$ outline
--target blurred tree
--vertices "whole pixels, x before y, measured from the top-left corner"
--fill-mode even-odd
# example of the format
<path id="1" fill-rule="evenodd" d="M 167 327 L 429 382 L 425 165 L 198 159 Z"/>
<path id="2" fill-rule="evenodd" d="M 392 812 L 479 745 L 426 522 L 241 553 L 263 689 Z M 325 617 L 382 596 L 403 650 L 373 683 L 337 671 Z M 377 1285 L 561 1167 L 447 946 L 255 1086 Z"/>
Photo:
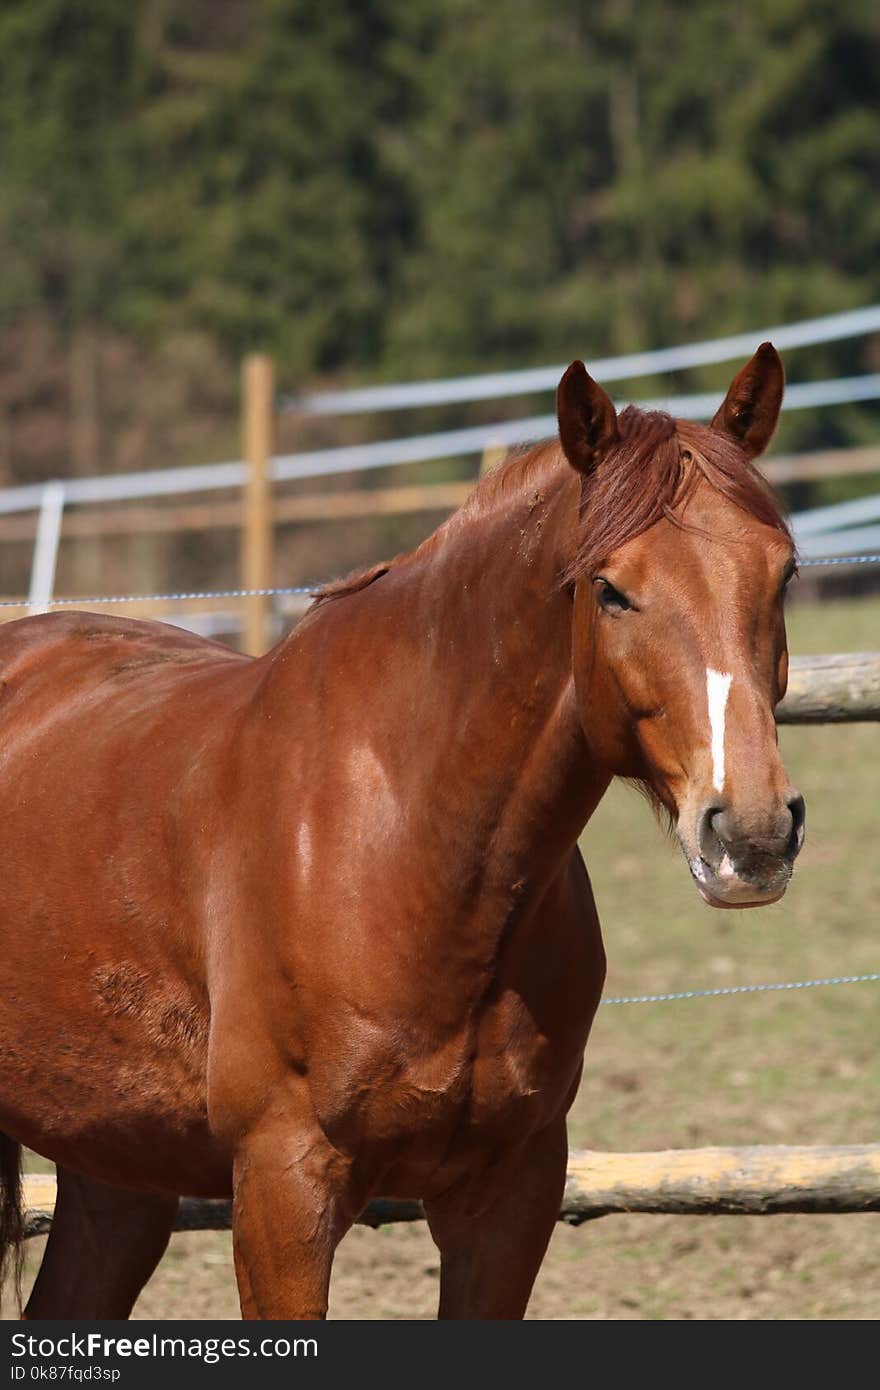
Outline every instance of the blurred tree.
<path id="1" fill-rule="evenodd" d="M 3 240 L 16 273 L 6 277 L 3 309 L 23 313 L 38 306 L 45 309 L 65 336 L 69 350 L 70 453 L 74 471 L 92 471 L 101 464 L 98 335 L 119 290 L 125 203 L 131 174 L 130 119 L 134 93 L 136 9 L 101 0 L 11 0 L 0 11 L 0 145 L 4 186 Z"/>
<path id="2" fill-rule="evenodd" d="M 412 371 L 558 358 L 672 342 L 840 309 L 876 298 L 880 284 L 877 256 L 880 206 L 873 192 L 880 181 L 880 10 L 860 0 L 769 0 L 761 7 L 732 7 L 723 0 L 705 0 L 698 6 L 618 0 L 562 0 L 549 10 L 537 0 L 511 0 L 489 8 L 473 0 L 446 0 L 430 51 L 408 55 L 429 93 L 408 132 L 420 234 L 405 263 L 405 291 L 396 298 L 388 351 Z M 857 362 L 864 343 L 813 353 L 806 369 Z"/>
<path id="3" fill-rule="evenodd" d="M 128 208 L 125 229 L 131 254 L 132 288 L 124 306 L 132 324 L 160 332 L 171 322 L 196 324 L 216 334 L 234 354 L 261 344 L 280 354 L 287 371 L 303 375 L 376 360 L 382 350 L 387 283 L 411 215 L 407 190 L 384 155 L 380 133 L 400 80 L 386 71 L 380 56 L 393 31 L 398 0 L 364 0 L 356 6 L 341 0 L 262 0 L 260 5 L 202 0 L 186 5 L 156 2 L 144 44 L 148 94 L 137 125 L 139 189 Z"/>
<path id="4" fill-rule="evenodd" d="M 231 380 L 239 353 L 255 345 L 275 352 L 287 382 L 333 375 L 388 376 L 528 363 L 651 346 L 834 310 L 878 298 L 880 11 L 866 0 L 767 0 L 759 7 L 708 0 L 691 7 L 668 0 L 500 0 L 495 6 L 468 0 L 212 0 L 8 0 L 0 13 L 1 312 L 6 326 L 46 322 L 68 345 L 75 459 L 99 456 L 96 342 L 110 329 L 153 352 L 182 332 L 225 353 Z M 816 443 L 866 434 L 871 408 L 789 418 L 789 442 Z M 795 359 L 805 376 L 874 366 L 864 342 L 816 349 Z M 721 384 L 726 368 L 692 375 L 693 386 Z"/>

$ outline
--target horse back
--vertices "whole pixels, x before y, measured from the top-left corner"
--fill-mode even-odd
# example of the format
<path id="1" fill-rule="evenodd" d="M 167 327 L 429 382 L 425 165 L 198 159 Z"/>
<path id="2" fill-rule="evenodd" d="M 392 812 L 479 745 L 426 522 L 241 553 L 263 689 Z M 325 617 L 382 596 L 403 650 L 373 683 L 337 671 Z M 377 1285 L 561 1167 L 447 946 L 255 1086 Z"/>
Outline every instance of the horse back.
<path id="1" fill-rule="evenodd" d="M 9 680 L 20 670 L 44 671 L 51 676 L 61 660 L 67 668 L 74 662 L 83 675 L 107 665 L 118 671 L 140 667 L 207 662 L 243 662 L 249 659 L 220 644 L 169 624 L 72 610 L 24 618 L 0 625 L 0 679 Z"/>

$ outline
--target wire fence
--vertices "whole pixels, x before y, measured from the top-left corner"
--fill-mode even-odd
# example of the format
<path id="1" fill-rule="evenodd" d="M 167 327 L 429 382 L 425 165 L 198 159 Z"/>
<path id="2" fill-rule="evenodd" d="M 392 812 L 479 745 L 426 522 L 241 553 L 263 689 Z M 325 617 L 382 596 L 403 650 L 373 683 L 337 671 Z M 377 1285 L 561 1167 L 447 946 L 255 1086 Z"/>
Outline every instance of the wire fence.
<path id="1" fill-rule="evenodd" d="M 256 597 L 313 596 L 321 587 L 321 583 L 307 586 L 288 586 L 254 589 L 239 589 L 133 594 L 102 596 L 68 597 L 53 597 L 41 600 L 40 607 L 55 607 L 113 605 L 129 603 L 170 602 L 237 599 Z M 0 608 L 26 608 L 32 606 L 32 600 L 21 598 L 0 601 Z"/>
<path id="2" fill-rule="evenodd" d="M 601 1000 L 602 1005 L 642 1004 L 712 998 L 768 992 L 805 990 L 822 986 L 840 985 L 880 981 L 880 973 L 866 973 L 857 975 L 826 977 L 801 981 L 751 984 L 644 995 L 636 995 L 609 997 Z"/>
<path id="3" fill-rule="evenodd" d="M 173 592 L 48 598 L 41 602 L 40 607 L 64 607 L 114 605 L 130 603 L 171 602 L 240 599 L 258 597 L 313 596 L 330 581 L 325 580 L 306 585 L 269 587 L 256 589 L 239 588 L 198 591 L 193 590 Z M 842 555 L 800 560 L 799 568 L 861 565 L 880 565 L 880 552 L 860 555 Z M 0 600 L 0 609 L 33 607 L 33 600 L 26 598 Z"/>

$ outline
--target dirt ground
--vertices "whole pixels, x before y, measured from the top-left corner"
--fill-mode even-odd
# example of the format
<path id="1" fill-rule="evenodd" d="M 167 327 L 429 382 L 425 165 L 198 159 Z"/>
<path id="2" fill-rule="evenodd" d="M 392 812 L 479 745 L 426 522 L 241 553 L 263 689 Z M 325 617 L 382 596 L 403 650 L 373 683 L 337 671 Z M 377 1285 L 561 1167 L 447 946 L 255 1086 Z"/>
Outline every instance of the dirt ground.
<path id="1" fill-rule="evenodd" d="M 861 1143 L 878 1141 L 877 1095 L 880 1078 L 880 985 L 867 983 L 737 997 L 600 1008 L 570 1126 L 572 1145 L 619 1151 L 757 1143 Z M 623 787 L 612 790 L 583 839 L 604 927 L 610 962 L 607 996 L 878 971 L 877 767 L 880 731 L 876 725 L 780 730 L 789 771 L 808 801 L 808 840 L 794 883 L 782 903 L 758 913 L 716 913 L 699 903 L 679 852 L 661 837 L 641 799 Z M 558 1226 L 532 1299 L 530 1317 L 556 1319 L 874 1319 L 880 1312 L 880 1249 L 876 1216 L 804 1216 L 766 1218 L 614 1216 L 574 1229 Z M 435 1315 L 439 1271 L 437 1253 L 424 1226 L 352 1230 L 338 1252 L 331 1294 L 331 1316 L 338 1318 L 426 1318 Z M 228 1234 L 179 1234 L 138 1304 L 136 1317 L 238 1317 Z M 794 651 L 854 650 L 880 647 L 880 604 L 864 602 L 795 608 L 789 624 Z M 33 1269 L 42 1242 L 34 1241 L 28 1255 Z"/>

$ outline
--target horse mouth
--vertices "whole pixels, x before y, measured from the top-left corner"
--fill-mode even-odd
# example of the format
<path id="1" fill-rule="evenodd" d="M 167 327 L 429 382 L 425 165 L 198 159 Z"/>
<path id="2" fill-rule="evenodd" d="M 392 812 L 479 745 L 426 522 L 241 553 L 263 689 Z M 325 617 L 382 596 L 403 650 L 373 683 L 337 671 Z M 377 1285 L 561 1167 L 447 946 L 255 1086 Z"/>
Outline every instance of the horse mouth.
<path id="1" fill-rule="evenodd" d="M 740 877 L 731 867 L 729 872 L 722 873 L 715 870 L 701 858 L 688 859 L 689 868 L 700 895 L 709 906 L 718 909 L 747 909 L 768 906 L 779 901 L 786 891 L 791 875 L 791 866 L 785 865 L 769 884 L 756 884 Z"/>

